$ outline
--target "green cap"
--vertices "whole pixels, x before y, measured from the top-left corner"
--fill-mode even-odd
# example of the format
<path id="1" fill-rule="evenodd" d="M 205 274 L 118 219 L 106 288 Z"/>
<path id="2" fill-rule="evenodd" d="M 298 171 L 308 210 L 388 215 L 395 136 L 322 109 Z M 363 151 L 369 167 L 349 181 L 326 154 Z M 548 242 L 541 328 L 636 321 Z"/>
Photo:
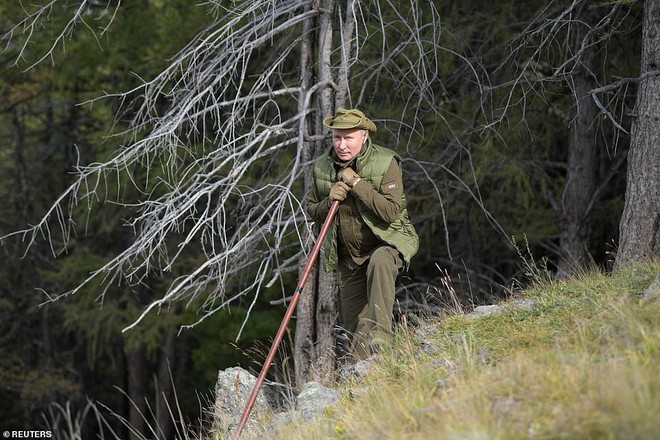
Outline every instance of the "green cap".
<path id="1" fill-rule="evenodd" d="M 367 118 L 363 112 L 357 109 L 345 109 L 341 108 L 336 111 L 334 116 L 327 117 L 323 121 L 324 126 L 334 129 L 349 129 L 358 128 L 365 129 L 371 132 L 376 132 L 376 125 L 368 118 Z"/>

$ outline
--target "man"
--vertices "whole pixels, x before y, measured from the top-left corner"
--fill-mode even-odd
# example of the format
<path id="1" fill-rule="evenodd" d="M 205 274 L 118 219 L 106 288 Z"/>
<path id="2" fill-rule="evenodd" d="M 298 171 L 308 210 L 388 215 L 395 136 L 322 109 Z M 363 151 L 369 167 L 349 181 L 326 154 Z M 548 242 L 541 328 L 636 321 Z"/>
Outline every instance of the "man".
<path id="1" fill-rule="evenodd" d="M 307 201 L 307 211 L 316 223 L 323 223 L 333 201 L 340 201 L 339 209 L 322 249 L 326 257 L 326 271 L 337 270 L 339 283 L 339 307 L 340 321 L 351 337 L 351 353 L 360 360 L 370 356 L 376 347 L 392 337 L 392 311 L 395 298 L 395 282 L 398 274 L 418 250 L 419 239 L 408 216 L 399 157 L 395 152 L 371 142 L 371 134 L 376 132 L 376 126 L 362 111 L 355 109 L 338 109 L 334 116 L 324 118 L 323 125 L 332 129 L 333 148 L 315 161 L 314 187 Z"/>

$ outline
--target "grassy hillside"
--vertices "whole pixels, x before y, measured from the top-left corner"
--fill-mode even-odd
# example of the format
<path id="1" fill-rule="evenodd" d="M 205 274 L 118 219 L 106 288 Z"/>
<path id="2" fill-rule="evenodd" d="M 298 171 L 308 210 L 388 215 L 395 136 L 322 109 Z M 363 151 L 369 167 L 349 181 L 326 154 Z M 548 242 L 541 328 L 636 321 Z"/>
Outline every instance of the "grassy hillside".
<path id="1" fill-rule="evenodd" d="M 384 351 L 367 376 L 338 385 L 343 396 L 339 405 L 326 413 L 323 420 L 311 425 L 292 423 L 278 432 L 279 439 L 565 439 L 651 439 L 660 437 L 660 301 L 642 301 L 642 295 L 660 270 L 659 262 L 611 276 L 595 273 L 584 274 L 571 281 L 543 281 L 515 296 L 529 300 L 534 306 L 525 309 L 510 307 L 503 313 L 487 316 L 455 315 L 399 329 L 395 343 Z"/>

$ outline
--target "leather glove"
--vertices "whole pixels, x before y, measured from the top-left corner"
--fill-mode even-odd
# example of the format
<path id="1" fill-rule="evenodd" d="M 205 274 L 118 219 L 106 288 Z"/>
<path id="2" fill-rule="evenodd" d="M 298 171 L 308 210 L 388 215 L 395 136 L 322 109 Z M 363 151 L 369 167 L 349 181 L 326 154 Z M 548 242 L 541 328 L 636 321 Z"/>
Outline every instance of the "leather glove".
<path id="1" fill-rule="evenodd" d="M 351 189 L 360 179 L 360 177 L 352 168 L 348 167 L 340 170 L 337 175 L 337 178 L 347 184 Z"/>
<path id="2" fill-rule="evenodd" d="M 346 199 L 347 195 L 351 188 L 343 182 L 340 181 L 334 184 L 330 190 L 329 197 L 331 202 L 336 200 L 341 202 Z"/>

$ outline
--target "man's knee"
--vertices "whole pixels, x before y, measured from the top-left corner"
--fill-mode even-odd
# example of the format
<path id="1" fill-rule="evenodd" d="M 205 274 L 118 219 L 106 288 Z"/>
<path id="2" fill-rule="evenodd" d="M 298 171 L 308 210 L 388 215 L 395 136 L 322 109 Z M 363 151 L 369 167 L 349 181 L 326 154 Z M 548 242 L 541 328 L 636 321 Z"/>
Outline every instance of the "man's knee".
<path id="1" fill-rule="evenodd" d="M 385 271 L 390 273 L 397 274 L 402 267 L 403 263 L 399 253 L 395 248 L 388 246 L 381 246 L 373 252 L 369 260 L 368 272 L 381 271 Z"/>

